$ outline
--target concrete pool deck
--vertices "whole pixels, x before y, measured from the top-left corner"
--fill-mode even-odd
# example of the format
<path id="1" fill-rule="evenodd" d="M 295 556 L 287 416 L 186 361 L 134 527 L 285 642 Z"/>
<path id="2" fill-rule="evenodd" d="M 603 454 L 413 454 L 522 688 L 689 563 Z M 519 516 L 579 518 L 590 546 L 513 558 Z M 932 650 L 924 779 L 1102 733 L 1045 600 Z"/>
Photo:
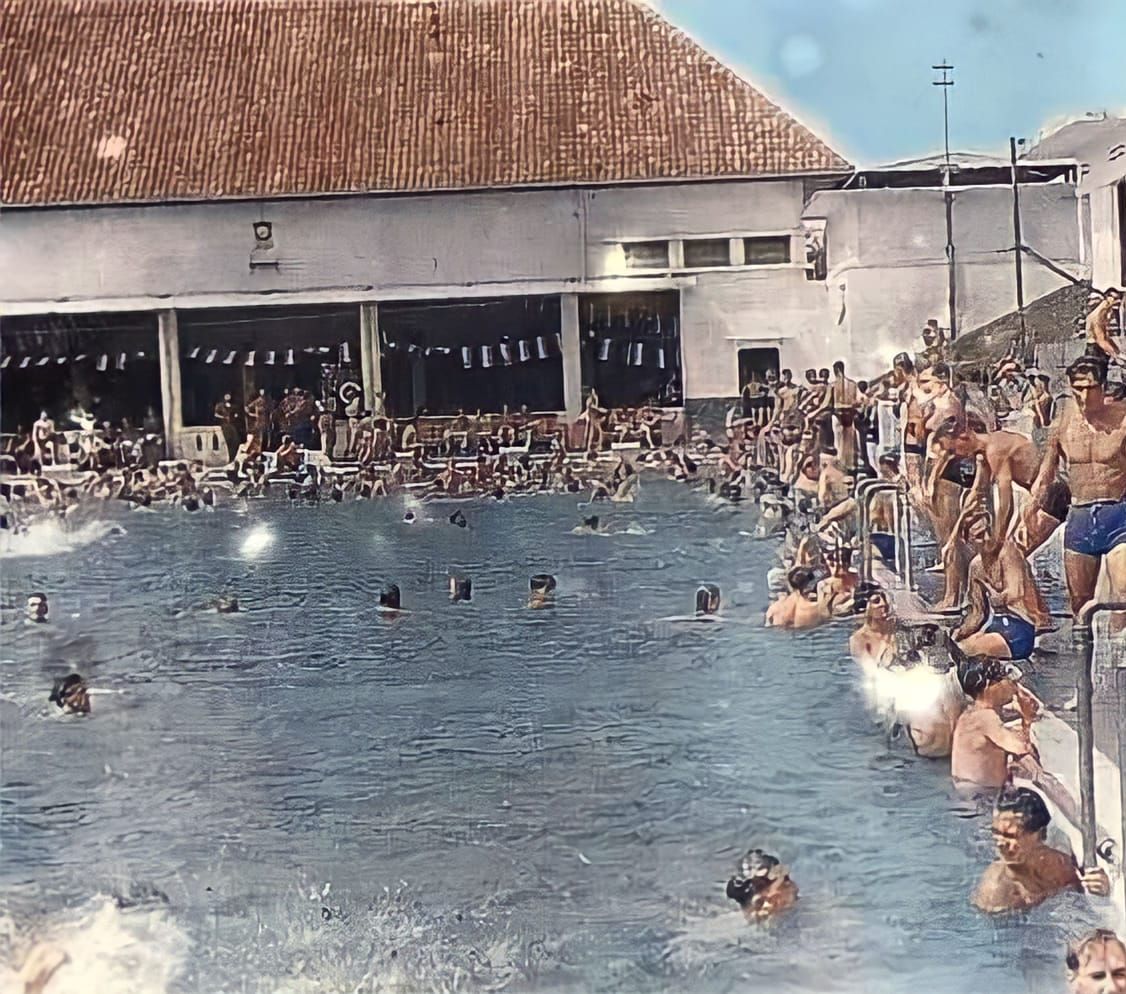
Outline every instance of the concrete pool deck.
<path id="1" fill-rule="evenodd" d="M 1126 844 L 1122 830 L 1121 774 L 1116 761 L 1096 747 L 1094 754 L 1095 809 L 1097 822 L 1106 832 L 1099 831 L 1099 840 L 1109 837 L 1114 843 L 1114 863 L 1109 865 L 1100 860 L 1100 865 L 1108 872 L 1112 886 L 1111 900 L 1113 907 L 1108 924 L 1121 934 L 1126 934 L 1126 876 L 1123 872 Z M 1075 728 L 1048 710 L 1032 727 L 1033 739 L 1040 753 L 1042 765 L 1060 781 L 1078 802 L 1080 796 L 1079 779 L 1079 742 Z M 951 616 L 934 613 L 920 594 L 907 588 L 896 574 L 878 562 L 873 562 L 872 577 L 891 595 L 898 618 L 913 624 L 949 622 Z M 1053 822 L 1064 831 L 1076 853 L 1082 853 L 1082 830 L 1047 798 L 1053 817 Z M 1070 652 L 1069 641 L 1062 631 L 1053 637 L 1053 644 L 1061 653 Z M 1120 726 L 1119 734 L 1126 734 Z"/>

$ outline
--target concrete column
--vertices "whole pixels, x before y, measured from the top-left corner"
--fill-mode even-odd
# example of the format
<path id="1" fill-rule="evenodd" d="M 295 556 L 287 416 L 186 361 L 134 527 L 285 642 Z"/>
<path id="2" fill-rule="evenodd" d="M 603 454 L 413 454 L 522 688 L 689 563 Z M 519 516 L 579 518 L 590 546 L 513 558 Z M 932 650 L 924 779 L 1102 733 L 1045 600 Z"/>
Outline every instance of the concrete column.
<path id="1" fill-rule="evenodd" d="M 377 394 L 383 392 L 381 356 L 381 343 L 378 327 L 378 304 L 374 302 L 360 304 L 360 348 L 365 409 L 372 409 Z"/>
<path id="2" fill-rule="evenodd" d="M 582 409 L 581 352 L 579 309 L 578 294 L 570 293 L 561 295 L 561 325 L 564 401 L 565 412 L 569 421 L 580 416 Z"/>
<path id="3" fill-rule="evenodd" d="M 180 446 L 180 437 L 183 429 L 182 414 L 182 392 L 177 313 L 172 308 L 158 313 L 158 351 L 159 355 L 163 422 L 164 426 L 165 452 L 167 458 L 175 458 Z"/>

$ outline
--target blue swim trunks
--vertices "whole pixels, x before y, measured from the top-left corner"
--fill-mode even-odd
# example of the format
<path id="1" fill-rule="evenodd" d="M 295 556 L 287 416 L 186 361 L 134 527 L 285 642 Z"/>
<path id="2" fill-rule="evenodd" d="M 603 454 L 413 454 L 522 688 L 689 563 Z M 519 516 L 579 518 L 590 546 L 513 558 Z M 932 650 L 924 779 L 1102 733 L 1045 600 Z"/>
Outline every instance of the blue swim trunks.
<path id="1" fill-rule="evenodd" d="M 896 538 L 893 534 L 877 532 L 872 532 L 869 536 L 871 544 L 875 546 L 882 560 L 894 569 L 896 564 Z"/>
<path id="2" fill-rule="evenodd" d="M 1064 542 L 1066 550 L 1088 556 L 1095 557 L 1101 556 L 1126 543 L 1126 500 L 1115 503 L 1103 503 L 1071 507 L 1066 522 Z"/>
<path id="3" fill-rule="evenodd" d="M 1032 624 L 1019 616 L 995 612 L 983 632 L 1000 634 L 1009 647 L 1011 659 L 1024 660 L 1030 657 L 1035 645 L 1035 630 Z"/>

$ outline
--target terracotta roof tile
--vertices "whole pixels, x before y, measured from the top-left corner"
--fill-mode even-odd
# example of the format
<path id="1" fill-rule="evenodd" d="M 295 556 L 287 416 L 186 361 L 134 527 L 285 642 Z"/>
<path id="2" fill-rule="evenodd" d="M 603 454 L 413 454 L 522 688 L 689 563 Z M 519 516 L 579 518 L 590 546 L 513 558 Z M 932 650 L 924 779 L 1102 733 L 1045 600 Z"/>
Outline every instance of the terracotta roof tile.
<path id="1" fill-rule="evenodd" d="M 840 155 L 638 0 L 13 0 L 6 0 L 0 39 L 0 201 L 7 205 L 124 202 L 599 183 L 800 173 L 847 169 Z"/>

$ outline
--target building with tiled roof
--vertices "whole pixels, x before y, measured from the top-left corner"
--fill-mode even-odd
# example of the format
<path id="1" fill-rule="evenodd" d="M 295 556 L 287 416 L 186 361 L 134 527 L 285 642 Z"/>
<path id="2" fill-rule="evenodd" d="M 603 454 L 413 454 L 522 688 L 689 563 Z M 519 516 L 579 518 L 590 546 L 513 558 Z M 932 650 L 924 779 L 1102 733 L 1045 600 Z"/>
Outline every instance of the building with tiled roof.
<path id="1" fill-rule="evenodd" d="M 576 416 L 592 388 L 606 403 L 683 408 L 687 400 L 735 396 L 748 375 L 823 352 L 833 328 L 802 211 L 813 191 L 843 183 L 852 168 L 827 142 L 639 0 L 8 0 L 0 33 L 0 299 L 4 419 L 19 424 L 38 406 L 124 393 L 118 414 L 160 409 L 173 450 L 218 459 L 213 405 L 226 392 L 240 405 L 258 391 L 302 385 L 336 404 L 333 383 L 355 378 L 372 405 L 381 393 L 395 415 L 526 406 Z"/>

